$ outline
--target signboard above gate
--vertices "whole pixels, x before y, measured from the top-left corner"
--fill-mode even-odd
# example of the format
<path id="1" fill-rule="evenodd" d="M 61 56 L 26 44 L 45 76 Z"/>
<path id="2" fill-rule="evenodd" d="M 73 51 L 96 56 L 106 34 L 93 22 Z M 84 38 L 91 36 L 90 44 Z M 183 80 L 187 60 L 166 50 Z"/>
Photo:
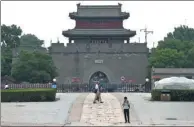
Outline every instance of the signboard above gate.
<path id="1" fill-rule="evenodd" d="M 102 64 L 103 62 L 103 60 L 98 59 L 94 61 L 96 62 L 94 63 L 98 64 Z"/>

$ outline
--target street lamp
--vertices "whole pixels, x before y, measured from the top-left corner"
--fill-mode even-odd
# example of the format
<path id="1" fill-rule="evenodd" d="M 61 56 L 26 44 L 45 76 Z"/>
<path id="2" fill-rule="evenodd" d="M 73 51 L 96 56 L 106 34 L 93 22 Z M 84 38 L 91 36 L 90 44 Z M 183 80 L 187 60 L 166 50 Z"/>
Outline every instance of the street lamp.
<path id="1" fill-rule="evenodd" d="M 53 82 L 56 82 L 56 79 L 54 77 Z"/>
<path id="2" fill-rule="evenodd" d="M 147 82 L 149 82 L 149 79 L 147 78 L 144 80 Z"/>
<path id="3" fill-rule="evenodd" d="M 56 83 L 56 79 L 55 78 L 53 79 L 52 88 L 57 88 Z"/>
<path id="4" fill-rule="evenodd" d="M 146 89 L 148 85 L 149 79 L 150 78 L 146 78 L 145 81 L 145 91 L 147 91 L 147 89 Z"/>

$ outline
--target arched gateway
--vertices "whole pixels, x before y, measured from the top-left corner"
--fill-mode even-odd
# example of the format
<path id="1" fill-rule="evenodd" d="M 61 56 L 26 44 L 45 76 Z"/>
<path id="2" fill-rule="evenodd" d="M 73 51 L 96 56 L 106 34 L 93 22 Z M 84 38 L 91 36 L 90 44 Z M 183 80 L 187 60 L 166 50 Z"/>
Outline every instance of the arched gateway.
<path id="1" fill-rule="evenodd" d="M 94 86 L 96 82 L 97 83 L 100 83 L 101 85 L 105 85 L 109 83 L 109 80 L 106 74 L 100 71 L 96 71 L 98 72 L 93 73 L 91 77 L 90 78 L 89 82 L 90 86 Z"/>

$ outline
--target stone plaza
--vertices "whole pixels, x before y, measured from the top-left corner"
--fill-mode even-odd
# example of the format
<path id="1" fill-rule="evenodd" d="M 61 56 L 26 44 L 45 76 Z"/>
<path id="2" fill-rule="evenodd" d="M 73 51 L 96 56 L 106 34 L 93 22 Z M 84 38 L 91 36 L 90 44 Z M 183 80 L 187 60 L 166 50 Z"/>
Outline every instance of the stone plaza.
<path id="1" fill-rule="evenodd" d="M 66 46 L 59 41 L 56 43 L 52 43 L 49 52 L 57 69 L 58 75 L 56 78 L 58 86 L 63 86 L 62 92 L 65 92 L 65 86 L 72 86 L 75 84 L 80 87 L 81 85 L 87 88 L 93 88 L 96 83 L 102 84 L 108 88 L 116 84 L 119 89 L 122 84 L 135 85 L 149 85 L 148 72 L 148 60 L 149 50 L 147 46 L 147 41 L 144 43 L 131 42 L 130 39 L 136 35 L 136 31 L 124 28 L 123 21 L 129 18 L 130 14 L 127 12 L 122 12 L 122 4 L 114 5 L 83 5 L 77 4 L 77 11 L 69 13 L 69 17 L 73 20 L 75 20 L 75 27 L 72 29 L 62 31 L 63 36 L 68 38 L 69 40 Z M 1 125 L 4 126 L 194 126 L 194 102 L 189 102 L 151 101 L 151 93 L 135 93 L 131 91 L 127 91 L 128 93 L 115 92 L 113 93 L 105 92 L 101 94 L 104 103 L 99 103 L 93 104 L 93 101 L 95 94 L 91 92 L 89 93 L 85 92 L 92 90 L 87 90 L 83 93 L 57 93 L 55 102 L 19 102 L 1 103 Z M 122 106 L 123 98 L 127 96 L 130 104 L 130 123 L 125 123 Z M 168 75 L 167 72 L 156 71 L 161 69 L 154 69 L 157 70 L 151 75 L 157 77 L 158 74 L 164 75 Z M 126 91 L 127 87 L 121 87 L 121 89 Z"/>
<path id="2" fill-rule="evenodd" d="M 94 97 L 94 93 L 57 93 L 57 100 L 54 102 L 35 102 L 1 103 L 1 125 L 4 126 L 162 126 L 184 126 L 182 125 L 190 126 L 194 126 L 194 110 L 191 109 L 194 107 L 194 102 L 164 102 L 150 101 L 151 96 L 150 93 L 102 93 L 102 98 L 104 103 L 92 104 Z M 124 96 L 127 96 L 130 102 L 131 106 L 130 111 L 130 115 L 131 123 L 129 124 L 124 123 L 124 118 L 121 105 Z"/>

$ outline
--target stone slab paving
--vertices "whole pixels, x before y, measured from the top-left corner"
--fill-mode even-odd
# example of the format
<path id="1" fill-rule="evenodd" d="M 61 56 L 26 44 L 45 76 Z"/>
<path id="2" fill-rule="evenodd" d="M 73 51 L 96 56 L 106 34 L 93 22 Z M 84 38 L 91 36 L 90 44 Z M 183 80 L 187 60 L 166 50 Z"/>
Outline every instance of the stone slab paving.
<path id="1" fill-rule="evenodd" d="M 139 117 L 136 112 L 135 109 L 134 105 L 131 103 L 130 104 L 130 125 L 133 126 L 141 125 L 141 119 L 140 121 Z M 124 95 L 120 93 L 112 93 L 112 95 L 114 95 L 119 101 L 121 105 L 122 105 L 122 104 L 124 100 Z"/>
<path id="2" fill-rule="evenodd" d="M 134 109 L 133 109 L 136 114 L 137 117 L 140 121 L 140 125 L 163 126 L 194 126 L 194 102 L 168 102 L 154 101 L 150 101 L 151 97 L 151 94 L 149 93 L 119 93 L 123 96 L 127 96 L 131 104 L 133 105 Z"/>
<path id="3" fill-rule="evenodd" d="M 78 97 L 77 98 L 72 105 L 71 109 L 70 110 L 69 116 L 68 117 L 66 125 L 67 124 L 71 124 L 73 122 L 79 122 L 82 114 L 82 110 L 83 108 L 84 102 L 86 98 L 89 93 L 80 93 L 82 94 Z"/>
<path id="4" fill-rule="evenodd" d="M 102 93 L 101 96 L 104 103 L 99 103 L 93 104 L 93 100 L 95 95 L 94 93 L 90 93 L 86 98 L 84 102 L 82 114 L 81 116 L 80 123 L 85 124 L 86 124 L 89 126 L 108 126 L 121 125 L 123 122 L 124 124 L 124 118 L 120 103 L 116 97 L 109 93 Z"/>
<path id="5" fill-rule="evenodd" d="M 63 126 L 65 123 L 67 119 L 68 113 L 69 115 L 69 110 L 73 103 L 76 99 L 82 93 L 57 93 L 57 98 L 59 98 L 61 99 L 55 102 L 28 102 L 8 103 L 1 103 L 1 125 L 4 126 Z"/>

